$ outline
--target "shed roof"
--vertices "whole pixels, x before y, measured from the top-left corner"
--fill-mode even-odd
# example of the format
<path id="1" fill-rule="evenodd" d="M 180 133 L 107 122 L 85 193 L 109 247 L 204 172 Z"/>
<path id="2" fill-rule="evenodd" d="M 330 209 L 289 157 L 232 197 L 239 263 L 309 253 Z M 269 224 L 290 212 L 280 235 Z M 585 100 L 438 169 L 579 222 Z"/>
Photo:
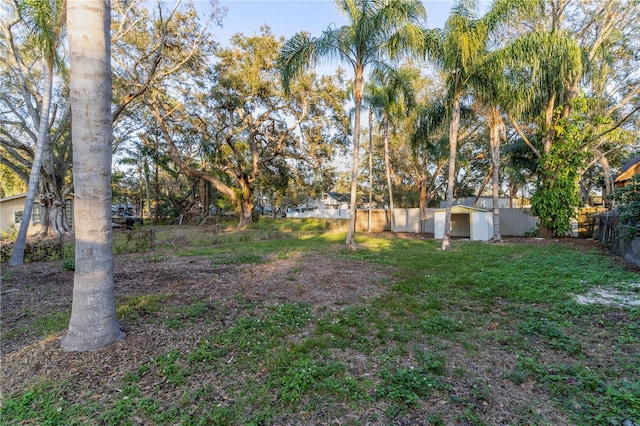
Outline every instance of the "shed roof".
<path id="1" fill-rule="evenodd" d="M 490 210 L 482 208 L 469 206 L 459 205 L 455 205 L 451 207 L 452 214 L 460 214 L 476 212 L 490 212 Z M 443 208 L 435 210 L 436 212 L 441 211 L 446 211 L 446 208 Z"/>
<path id="2" fill-rule="evenodd" d="M 632 178 L 638 171 L 637 169 L 640 164 L 640 156 L 637 156 L 629 161 L 623 165 L 621 172 L 614 178 L 614 182 L 623 182 Z"/>

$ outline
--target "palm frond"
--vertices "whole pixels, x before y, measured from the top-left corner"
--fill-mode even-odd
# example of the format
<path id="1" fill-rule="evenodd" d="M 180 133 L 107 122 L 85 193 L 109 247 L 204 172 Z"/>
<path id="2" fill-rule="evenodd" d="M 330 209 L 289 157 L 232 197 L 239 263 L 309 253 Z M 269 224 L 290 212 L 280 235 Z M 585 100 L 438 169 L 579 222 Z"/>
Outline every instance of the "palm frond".
<path id="1" fill-rule="evenodd" d="M 30 30 L 29 36 L 33 41 L 37 49 L 41 51 L 43 55 L 53 61 L 57 61 L 57 46 L 60 40 L 64 15 L 64 9 L 62 0 L 23 0 L 18 3 L 18 14 Z"/>
<path id="2" fill-rule="evenodd" d="M 445 125 L 448 117 L 447 108 L 442 100 L 435 100 L 424 105 L 418 113 L 414 131 L 411 138 L 411 145 L 413 150 L 422 149 L 429 145 L 433 135 Z"/>
<path id="3" fill-rule="evenodd" d="M 517 13 L 523 11 L 527 11 L 537 9 L 544 6 L 545 0 L 495 0 L 488 11 L 482 18 L 482 20 L 487 27 L 488 32 L 495 31 L 499 26 L 508 21 Z"/>
<path id="4" fill-rule="evenodd" d="M 423 36 L 423 46 L 426 58 L 432 61 L 439 66 L 443 66 L 444 56 L 444 32 L 440 29 L 423 29 L 422 38 Z"/>

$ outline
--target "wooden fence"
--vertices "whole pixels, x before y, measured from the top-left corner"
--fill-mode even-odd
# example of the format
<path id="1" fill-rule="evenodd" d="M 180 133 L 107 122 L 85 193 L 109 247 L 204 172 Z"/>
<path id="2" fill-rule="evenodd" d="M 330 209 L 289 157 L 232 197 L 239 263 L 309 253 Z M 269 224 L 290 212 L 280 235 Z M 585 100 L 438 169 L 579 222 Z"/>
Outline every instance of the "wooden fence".
<path id="1" fill-rule="evenodd" d="M 586 207 L 578 209 L 577 230 L 577 236 L 590 238 L 593 237 L 595 222 L 595 215 L 606 212 L 608 210 L 604 207 Z"/>

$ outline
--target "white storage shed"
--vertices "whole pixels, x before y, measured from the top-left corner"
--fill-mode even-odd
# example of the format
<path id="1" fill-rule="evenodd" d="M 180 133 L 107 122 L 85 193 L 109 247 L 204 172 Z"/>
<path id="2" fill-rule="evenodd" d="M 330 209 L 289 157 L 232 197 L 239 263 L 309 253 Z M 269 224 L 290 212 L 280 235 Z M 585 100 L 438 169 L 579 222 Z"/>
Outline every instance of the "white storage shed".
<path id="1" fill-rule="evenodd" d="M 460 237 L 478 241 L 487 241 L 491 239 L 493 235 L 493 216 L 492 211 L 485 209 L 460 205 L 452 206 L 451 226 L 451 237 Z M 441 239 L 444 237 L 444 232 L 446 209 L 437 209 L 434 214 L 434 238 Z"/>

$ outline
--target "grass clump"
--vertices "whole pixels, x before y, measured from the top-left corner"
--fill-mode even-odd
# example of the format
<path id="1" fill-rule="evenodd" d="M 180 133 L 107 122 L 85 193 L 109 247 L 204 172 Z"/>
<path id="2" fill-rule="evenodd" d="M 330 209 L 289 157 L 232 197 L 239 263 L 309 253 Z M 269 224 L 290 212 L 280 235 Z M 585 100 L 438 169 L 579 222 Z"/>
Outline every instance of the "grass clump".
<path id="1" fill-rule="evenodd" d="M 160 311 L 162 308 L 162 302 L 167 299 L 167 296 L 159 294 L 147 294 L 128 298 L 127 298 L 117 306 L 116 313 L 119 319 L 130 319 L 128 320 L 136 319 L 143 315 L 151 314 Z"/>

